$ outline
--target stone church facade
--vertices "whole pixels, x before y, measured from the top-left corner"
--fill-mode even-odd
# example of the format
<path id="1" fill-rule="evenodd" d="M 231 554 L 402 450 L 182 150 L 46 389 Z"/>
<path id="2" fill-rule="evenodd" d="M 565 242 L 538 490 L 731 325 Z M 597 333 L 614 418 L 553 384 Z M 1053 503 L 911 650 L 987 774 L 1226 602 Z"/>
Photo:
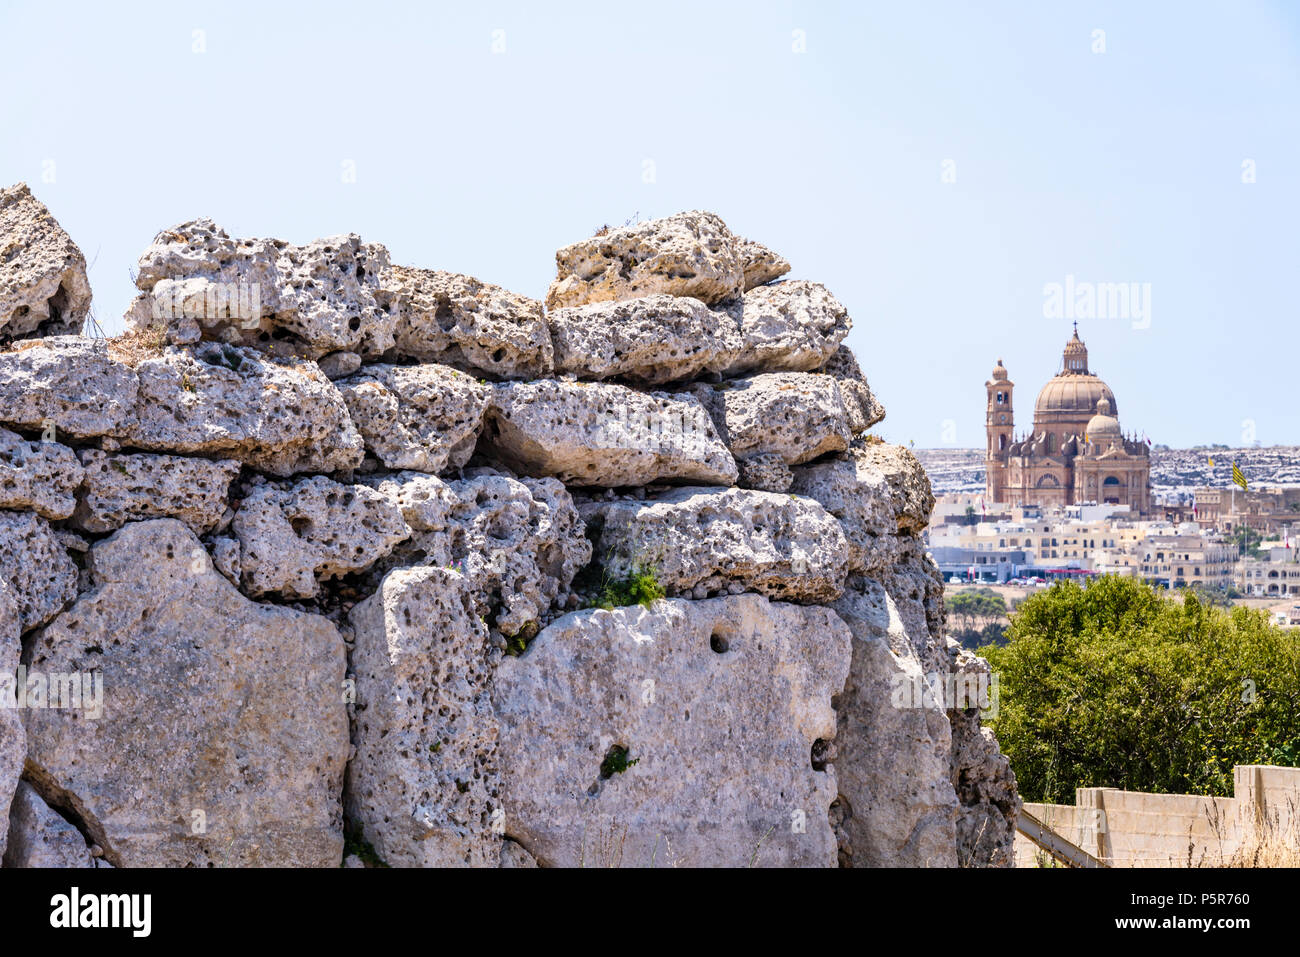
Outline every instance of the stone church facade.
<path id="1" fill-rule="evenodd" d="M 1032 432 L 1017 437 L 1014 427 L 1013 384 L 1000 358 L 986 386 L 987 410 L 986 493 L 992 503 L 1051 506 L 1088 503 L 1129 505 L 1142 514 L 1150 511 L 1149 445 L 1135 436 L 1125 436 L 1119 427 L 1117 402 L 1111 388 L 1089 369 L 1087 347 L 1079 337 L 1077 327 L 1065 347 L 1060 371 L 1039 392 L 1035 406 Z"/>

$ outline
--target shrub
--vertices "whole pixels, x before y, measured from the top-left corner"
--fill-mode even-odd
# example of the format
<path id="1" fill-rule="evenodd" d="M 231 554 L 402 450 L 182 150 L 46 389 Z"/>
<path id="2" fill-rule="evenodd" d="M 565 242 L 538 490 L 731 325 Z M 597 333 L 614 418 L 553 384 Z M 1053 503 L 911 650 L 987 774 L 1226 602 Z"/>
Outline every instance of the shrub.
<path id="1" fill-rule="evenodd" d="M 1160 793 L 1231 794 L 1234 764 L 1295 764 L 1300 736 L 1300 634 L 1271 625 L 1264 613 L 1239 607 L 1228 610 L 1210 606 L 1191 591 L 1173 599 L 1133 579 L 1105 575 L 1084 587 L 1068 581 L 1028 598 L 1011 620 L 1005 645 L 980 648 L 999 677 L 1000 707 L 992 725 L 1026 800 L 1072 804 L 1076 787 L 1103 786 Z"/>

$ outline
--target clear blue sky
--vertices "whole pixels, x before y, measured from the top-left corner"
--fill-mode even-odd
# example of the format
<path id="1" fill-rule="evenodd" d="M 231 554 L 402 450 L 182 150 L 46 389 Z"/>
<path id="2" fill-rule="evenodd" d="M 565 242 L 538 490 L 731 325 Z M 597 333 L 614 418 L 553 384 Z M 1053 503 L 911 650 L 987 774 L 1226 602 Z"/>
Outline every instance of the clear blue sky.
<path id="1" fill-rule="evenodd" d="M 1300 341 L 1295 278 L 1300 257 L 1300 5 L 1283 3 L 814 3 L 804 2 L 504 3 L 158 3 L 127 5 L 1 1 L 0 183 L 27 180 L 86 252 L 100 321 L 115 332 L 132 293 L 128 271 L 159 228 L 204 215 L 236 234 L 301 241 L 350 230 L 387 245 L 395 262 L 462 271 L 540 297 L 554 273 L 553 251 L 605 224 L 705 207 L 792 260 L 795 276 L 824 281 L 855 317 L 850 342 L 889 413 L 882 434 L 921 447 L 983 445 L 983 383 L 1000 355 L 1018 384 L 1019 423 L 1027 425 L 1035 391 L 1054 372 L 1070 323 L 1043 317 L 1044 284 L 1066 280 L 1151 283 L 1150 328 L 1115 319 L 1082 322 L 1094 366 L 1118 394 L 1122 424 L 1168 444 L 1240 443 L 1245 419 L 1264 443 L 1300 443 Z M 1241 182 L 1245 159 L 1255 161 L 1256 183 Z M 343 162 L 355 162 L 356 182 L 342 183 Z M 955 163 L 956 183 L 942 182 L 945 160 Z M 1105 30 L 1105 53 L 1093 53 L 1096 29 Z"/>

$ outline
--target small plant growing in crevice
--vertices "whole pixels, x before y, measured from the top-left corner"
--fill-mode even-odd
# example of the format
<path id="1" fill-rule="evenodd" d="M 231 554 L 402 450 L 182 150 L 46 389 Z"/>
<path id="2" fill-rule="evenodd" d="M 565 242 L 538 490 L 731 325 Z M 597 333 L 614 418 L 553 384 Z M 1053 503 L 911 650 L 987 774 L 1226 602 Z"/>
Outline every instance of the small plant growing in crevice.
<path id="1" fill-rule="evenodd" d="M 589 607 L 600 608 L 608 610 L 618 607 L 637 605 L 648 606 L 657 600 L 665 597 L 666 591 L 659 581 L 657 568 L 647 561 L 636 564 L 626 577 L 612 579 L 607 572 L 602 572 L 599 590 L 589 603 Z"/>
<path id="2" fill-rule="evenodd" d="M 600 778 L 607 780 L 615 774 L 622 773 L 639 762 L 639 758 L 629 759 L 628 749 L 620 745 L 614 745 L 609 750 L 600 766 Z"/>
<path id="3" fill-rule="evenodd" d="M 530 642 L 540 632 L 540 622 L 533 620 L 524 623 L 518 630 L 512 634 L 502 632 L 502 637 L 505 642 L 505 654 L 514 657 L 521 655 L 527 648 Z"/>
<path id="4" fill-rule="evenodd" d="M 345 840 L 343 856 L 345 861 L 349 855 L 355 855 L 369 868 L 389 868 L 388 864 L 382 860 L 369 842 L 364 839 L 361 827 L 356 824 L 346 825 L 344 834 Z"/>

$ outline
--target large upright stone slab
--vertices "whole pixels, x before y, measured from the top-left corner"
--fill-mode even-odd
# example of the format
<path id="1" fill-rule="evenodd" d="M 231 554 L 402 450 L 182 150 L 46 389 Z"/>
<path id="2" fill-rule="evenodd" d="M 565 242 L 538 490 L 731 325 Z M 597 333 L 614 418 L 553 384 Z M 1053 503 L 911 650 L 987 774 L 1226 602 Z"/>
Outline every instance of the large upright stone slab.
<path id="1" fill-rule="evenodd" d="M 1014 867 L 1014 844 L 1017 818 L 1022 807 L 1015 776 L 1008 759 L 1001 751 L 992 730 L 982 726 L 979 708 L 950 708 L 948 716 L 952 731 L 950 774 L 960 805 L 957 818 L 957 855 L 960 865 L 970 867 Z M 969 686 L 974 678 L 989 689 L 987 704 L 992 707 L 998 704 L 990 663 L 949 638 L 946 648 L 952 673 Z"/>
<path id="2" fill-rule="evenodd" d="M 80 333 L 89 310 L 91 293 L 83 254 L 42 203 L 35 198 L 24 182 L 0 190 L 0 347 L 15 339 Z"/>
<path id="3" fill-rule="evenodd" d="M 657 481 L 701 482 L 729 485 L 736 480 L 736 466 L 703 406 L 694 397 L 640 392 L 620 385 L 547 380 L 497 385 L 493 392 L 484 439 L 492 451 L 518 472 L 534 476 L 554 476 L 569 485 L 612 487 L 642 485 Z"/>
<path id="4" fill-rule="evenodd" d="M 663 293 L 676 296 L 691 296 L 711 305 L 740 296 L 745 282 L 745 261 L 739 253 L 737 240 L 719 217 L 709 212 L 693 211 L 604 231 L 596 236 L 564 247 L 556 253 L 557 277 L 548 291 L 547 309 Z"/>
<path id="5" fill-rule="evenodd" d="M 851 576 L 844 594 L 832 606 L 852 633 L 852 665 L 847 682 L 837 698 L 838 830 L 842 865 L 857 867 L 953 867 L 958 863 L 955 824 L 959 805 L 949 775 L 951 736 L 942 695 L 934 697 L 929 676 L 914 644 L 927 636 L 909 634 L 908 616 L 880 582 L 859 576 Z"/>
<path id="6" fill-rule="evenodd" d="M 11 824 L 8 849 L 3 852 L 3 866 L 7 868 L 92 868 L 97 865 L 84 838 L 76 828 L 48 806 L 30 785 L 20 781 L 12 803 Z"/>
<path id="7" fill-rule="evenodd" d="M 835 719 L 831 699 L 842 688 L 849 665 L 849 633 L 830 610 L 771 602 L 754 594 L 697 602 L 664 599 L 651 606 L 573 613 L 545 628 L 521 657 L 504 659 L 497 670 L 492 696 L 501 726 L 500 761 L 506 832 L 544 865 L 573 867 L 834 866 L 838 852 L 827 812 L 837 793 L 835 768 L 825 760 L 833 750 Z"/>
<path id="8" fill-rule="evenodd" d="M 97 718 L 89 709 L 27 709 L 29 771 L 42 795 L 74 812 L 114 866 L 340 866 L 343 848 L 340 796 L 348 746 L 344 644 L 335 626 L 323 617 L 249 601 L 213 568 L 200 541 L 178 520 L 162 519 L 132 524 L 93 546 L 90 562 L 95 587 L 37 636 L 31 648 L 31 670 L 49 674 L 102 674 L 103 711 Z"/>
<path id="9" fill-rule="evenodd" d="M 475 611 L 470 580 L 449 569 L 427 567 L 395 570 L 386 577 L 377 593 L 355 607 L 350 615 L 356 641 L 352 656 L 357 694 L 354 734 L 355 754 L 348 769 L 347 800 L 349 819 L 360 825 L 364 837 L 387 864 L 396 867 L 497 866 L 502 853 L 503 818 L 499 793 L 498 730 L 489 695 L 491 669 L 487 627 Z"/>
<path id="10" fill-rule="evenodd" d="M 8 680 L 0 684 L 0 725 L 0 860 L 5 856 L 10 816 L 10 803 L 18 786 L 26 755 L 26 738 L 21 716 L 15 708 L 16 702 L 15 671 L 19 664 L 21 654 L 19 612 L 15 592 L 8 583 L 3 571 L 0 571 L 0 676 L 7 676 Z"/>

